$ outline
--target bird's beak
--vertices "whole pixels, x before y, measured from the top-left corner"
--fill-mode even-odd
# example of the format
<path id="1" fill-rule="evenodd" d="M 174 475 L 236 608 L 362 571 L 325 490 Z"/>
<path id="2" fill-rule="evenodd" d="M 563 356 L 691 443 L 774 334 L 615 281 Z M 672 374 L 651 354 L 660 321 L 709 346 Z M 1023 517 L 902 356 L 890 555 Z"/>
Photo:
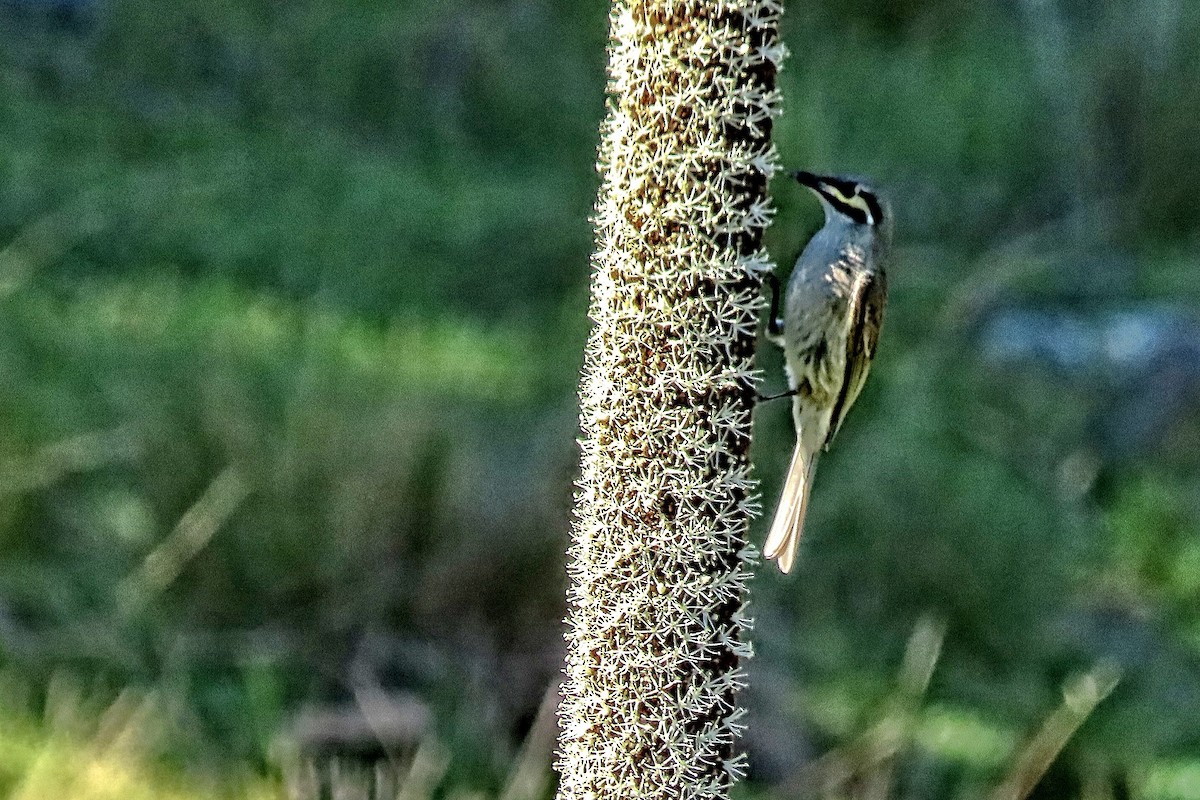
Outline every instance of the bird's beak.
<path id="1" fill-rule="evenodd" d="M 801 170 L 791 172 L 792 177 L 801 184 L 814 191 L 818 191 L 821 183 L 821 178 L 813 173 Z"/>

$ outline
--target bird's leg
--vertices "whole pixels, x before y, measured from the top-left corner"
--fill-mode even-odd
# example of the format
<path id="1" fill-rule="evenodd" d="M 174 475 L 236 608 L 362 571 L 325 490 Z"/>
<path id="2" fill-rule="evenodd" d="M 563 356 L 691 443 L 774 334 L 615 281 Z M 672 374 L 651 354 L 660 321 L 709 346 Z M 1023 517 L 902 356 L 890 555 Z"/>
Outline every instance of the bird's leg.
<path id="1" fill-rule="evenodd" d="M 793 389 L 782 393 L 766 396 L 760 394 L 756 394 L 756 403 L 768 402 L 774 400 L 794 396 L 798 393 L 798 389 Z"/>
<path id="2" fill-rule="evenodd" d="M 778 346 L 783 347 L 783 319 L 779 317 L 780 295 L 780 282 L 777 275 L 773 272 L 765 272 L 765 279 L 770 288 L 771 296 L 767 324 L 767 334 L 769 339 Z M 798 392 L 794 389 L 789 391 L 773 395 L 767 396 L 760 394 L 756 394 L 756 402 L 760 403 L 792 396 Z"/>

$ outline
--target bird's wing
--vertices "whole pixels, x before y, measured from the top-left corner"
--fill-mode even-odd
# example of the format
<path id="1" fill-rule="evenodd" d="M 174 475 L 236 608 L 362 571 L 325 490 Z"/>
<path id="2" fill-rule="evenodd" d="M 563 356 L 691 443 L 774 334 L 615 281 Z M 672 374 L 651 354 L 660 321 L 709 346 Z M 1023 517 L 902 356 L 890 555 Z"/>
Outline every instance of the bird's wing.
<path id="1" fill-rule="evenodd" d="M 886 278 L 884 274 L 863 272 L 858 275 L 848 314 L 849 328 L 844 378 L 834 405 L 825 442 L 826 448 L 837 433 L 847 413 L 858 397 L 866 380 L 876 350 L 883 317 L 887 293 Z"/>

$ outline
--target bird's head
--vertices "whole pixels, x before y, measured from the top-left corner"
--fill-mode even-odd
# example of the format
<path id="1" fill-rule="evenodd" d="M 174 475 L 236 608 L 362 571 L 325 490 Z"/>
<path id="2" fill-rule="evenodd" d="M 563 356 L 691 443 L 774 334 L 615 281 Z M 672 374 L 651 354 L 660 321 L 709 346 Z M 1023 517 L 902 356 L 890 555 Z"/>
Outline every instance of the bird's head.
<path id="1" fill-rule="evenodd" d="M 821 176 L 805 171 L 796 171 L 791 174 L 798 182 L 808 188 L 820 199 L 825 210 L 827 219 L 841 218 L 852 223 L 877 228 L 883 228 L 891 224 L 890 209 L 886 201 L 873 187 L 871 183 L 859 177 L 847 176 Z"/>

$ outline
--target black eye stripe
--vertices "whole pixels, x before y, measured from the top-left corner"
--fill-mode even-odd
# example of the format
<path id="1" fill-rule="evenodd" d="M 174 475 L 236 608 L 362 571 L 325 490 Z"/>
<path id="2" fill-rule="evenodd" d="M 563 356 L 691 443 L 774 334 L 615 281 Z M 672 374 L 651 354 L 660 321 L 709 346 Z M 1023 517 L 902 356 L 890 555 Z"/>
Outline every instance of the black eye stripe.
<path id="1" fill-rule="evenodd" d="M 822 192 L 823 196 L 837 209 L 843 214 L 859 224 L 867 224 L 878 225 L 882 224 L 884 215 L 881 205 L 875 195 L 852 184 L 848 185 L 854 188 L 848 191 L 843 191 L 844 196 L 848 198 L 860 197 L 864 202 L 869 210 L 869 215 L 861 208 L 845 203 L 835 194 L 828 192 Z M 832 182 L 826 181 L 827 185 L 834 186 Z M 838 190 L 842 191 L 841 186 L 837 186 Z"/>
<path id="2" fill-rule="evenodd" d="M 865 210 L 857 207 L 845 204 L 836 196 L 825 193 L 823 193 L 832 206 L 844 215 L 848 217 L 858 224 L 865 224 L 869 221 Z"/>
<path id="3" fill-rule="evenodd" d="M 835 178 L 826 178 L 822 181 L 827 185 L 842 193 L 846 197 L 852 197 L 855 193 L 857 189 L 857 185 L 852 181 L 843 180 Z"/>
<path id="4" fill-rule="evenodd" d="M 861 191 L 860 193 L 869 208 L 873 224 L 878 225 L 882 224 L 884 220 L 884 215 L 882 207 L 877 198 L 873 193 L 866 191 Z"/>

